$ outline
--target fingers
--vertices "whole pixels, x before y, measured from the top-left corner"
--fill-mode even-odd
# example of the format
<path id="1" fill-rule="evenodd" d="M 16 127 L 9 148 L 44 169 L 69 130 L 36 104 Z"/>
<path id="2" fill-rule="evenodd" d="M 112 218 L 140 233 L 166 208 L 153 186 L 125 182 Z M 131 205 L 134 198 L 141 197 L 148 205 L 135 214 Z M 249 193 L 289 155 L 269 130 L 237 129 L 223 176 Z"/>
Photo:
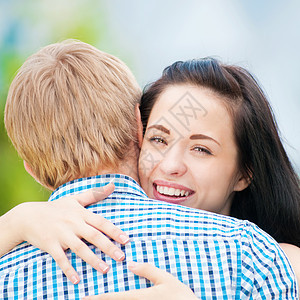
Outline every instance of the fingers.
<path id="1" fill-rule="evenodd" d="M 97 230 L 92 227 L 88 226 L 87 226 L 83 228 L 84 232 L 83 238 L 98 248 L 103 252 L 108 255 L 113 259 L 118 261 L 122 261 L 125 257 L 125 255 L 123 251 L 122 251 L 114 244 L 104 235 Z"/>
<path id="2" fill-rule="evenodd" d="M 128 268 L 135 274 L 139 276 L 149 279 L 152 283 L 153 281 L 154 285 L 165 283 L 175 278 L 169 273 L 156 267 L 153 265 L 146 263 L 128 262 Z"/>
<path id="3" fill-rule="evenodd" d="M 83 300 L 141 300 L 139 299 L 148 300 L 159 299 L 190 300 L 196 300 L 198 299 L 194 294 L 192 290 L 170 274 L 164 271 L 159 269 L 152 265 L 147 263 L 140 264 L 135 262 L 129 262 L 128 265 L 129 269 L 137 275 L 147 278 L 155 284 L 154 286 L 149 288 L 115 293 L 107 293 L 99 295 L 93 296 L 88 296 L 83 298 Z"/>
<path id="4" fill-rule="evenodd" d="M 86 213 L 85 219 L 86 223 L 87 223 L 92 226 L 96 229 L 104 233 L 108 236 L 112 238 L 114 240 L 122 244 L 125 244 L 129 242 L 129 238 L 128 235 L 121 230 L 112 223 L 106 219 L 99 215 L 87 210 Z M 112 245 L 111 241 L 109 245 Z"/>
<path id="5" fill-rule="evenodd" d="M 165 299 L 172 299 L 183 300 L 181 299 L 190 300 L 196 300 L 198 299 L 190 288 L 186 285 L 181 282 L 175 277 L 171 274 L 152 265 L 147 263 L 142 264 L 134 262 L 129 262 L 128 266 L 131 271 L 137 275 L 144 277 L 148 279 L 155 284 L 154 286 L 145 290 L 143 294 L 143 298 L 135 298 L 138 299 L 154 299 L 158 298 Z"/>
<path id="6" fill-rule="evenodd" d="M 113 183 L 110 183 L 102 187 L 96 188 L 91 189 L 86 192 L 72 196 L 73 197 L 83 206 L 85 206 L 93 204 L 101 200 L 103 200 L 107 197 L 113 192 L 115 187 Z"/>
<path id="7" fill-rule="evenodd" d="M 71 250 L 95 269 L 101 273 L 105 273 L 109 270 L 109 266 L 102 260 L 96 256 L 92 250 L 82 241 L 79 238 L 77 239 L 68 243 L 70 250 Z"/>
<path id="8" fill-rule="evenodd" d="M 55 245 L 53 245 L 51 253 L 49 252 L 50 256 L 51 255 L 63 272 L 67 277 L 73 284 L 78 284 L 80 281 L 80 279 L 77 273 L 69 261 L 65 253 L 59 244 Z"/>

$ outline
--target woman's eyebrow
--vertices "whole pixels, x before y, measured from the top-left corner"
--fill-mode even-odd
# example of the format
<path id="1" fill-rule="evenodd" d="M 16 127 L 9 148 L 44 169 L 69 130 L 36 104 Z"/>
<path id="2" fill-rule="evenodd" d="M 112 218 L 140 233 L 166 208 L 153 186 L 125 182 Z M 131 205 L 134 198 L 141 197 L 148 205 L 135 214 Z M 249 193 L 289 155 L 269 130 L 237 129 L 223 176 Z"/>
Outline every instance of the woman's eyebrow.
<path id="1" fill-rule="evenodd" d="M 167 128 L 162 125 L 160 125 L 154 124 L 156 125 L 153 125 L 149 127 L 148 126 L 148 130 L 154 128 L 166 133 L 166 134 L 170 134 L 170 132 Z"/>
<path id="2" fill-rule="evenodd" d="M 218 142 L 214 139 L 206 135 L 202 134 L 197 134 L 190 136 L 191 141 L 192 140 L 201 139 L 206 139 L 211 140 L 218 144 L 220 146 L 219 142 Z"/>

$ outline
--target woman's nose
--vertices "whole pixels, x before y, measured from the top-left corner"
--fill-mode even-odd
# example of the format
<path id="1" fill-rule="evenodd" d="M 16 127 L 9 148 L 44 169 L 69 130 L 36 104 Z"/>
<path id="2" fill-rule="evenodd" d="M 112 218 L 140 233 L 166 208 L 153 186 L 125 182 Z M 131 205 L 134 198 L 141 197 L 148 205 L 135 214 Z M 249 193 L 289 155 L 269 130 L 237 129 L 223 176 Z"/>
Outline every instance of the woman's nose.
<path id="1" fill-rule="evenodd" d="M 184 161 L 184 158 L 182 153 L 175 148 L 177 147 L 172 147 L 170 150 L 163 154 L 163 157 L 160 163 L 160 167 L 161 171 L 167 175 L 174 176 L 181 176 L 185 174 L 187 170 L 187 167 Z"/>

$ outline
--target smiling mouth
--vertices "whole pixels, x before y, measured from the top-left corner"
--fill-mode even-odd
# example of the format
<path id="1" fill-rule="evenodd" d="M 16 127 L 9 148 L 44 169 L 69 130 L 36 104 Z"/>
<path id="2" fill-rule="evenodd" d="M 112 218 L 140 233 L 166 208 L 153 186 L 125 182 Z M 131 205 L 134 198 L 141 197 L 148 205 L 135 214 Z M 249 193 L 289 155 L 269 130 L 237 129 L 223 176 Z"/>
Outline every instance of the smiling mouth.
<path id="1" fill-rule="evenodd" d="M 189 189 L 182 189 L 160 185 L 153 183 L 154 188 L 158 195 L 160 195 L 164 197 L 169 197 L 171 198 L 180 200 L 181 199 L 187 199 L 185 198 L 191 195 L 195 192 Z"/>

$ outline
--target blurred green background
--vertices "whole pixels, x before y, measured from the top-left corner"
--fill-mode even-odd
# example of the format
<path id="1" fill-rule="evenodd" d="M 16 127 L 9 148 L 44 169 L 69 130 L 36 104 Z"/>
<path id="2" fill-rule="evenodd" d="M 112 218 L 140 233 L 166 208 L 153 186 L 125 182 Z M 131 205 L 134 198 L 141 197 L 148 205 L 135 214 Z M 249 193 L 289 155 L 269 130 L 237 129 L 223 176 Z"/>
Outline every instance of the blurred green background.
<path id="1" fill-rule="evenodd" d="M 3 119 L 5 103 L 9 86 L 17 71 L 27 57 L 45 45 L 70 38 L 74 39 L 78 39 L 91 44 L 108 52 L 113 53 L 114 44 L 113 41 L 108 41 L 106 34 L 106 19 L 102 2 L 89 0 L 82 1 L 76 0 L 70 1 L 46 0 L 42 1 L 30 0 L 25 1 L 0 1 L 0 15 L 2 28 L 1 32 L 0 57 L 0 117 L 1 121 L 0 130 L 0 147 L 1 151 L 0 160 L 0 189 L 1 193 L 0 210 L 1 215 L 19 203 L 26 201 L 36 201 L 47 200 L 50 194 L 50 192 L 42 187 L 36 182 L 32 178 L 23 168 L 23 161 L 18 157 L 17 153 L 7 137 L 4 125 Z"/>
<path id="2" fill-rule="evenodd" d="M 214 56 L 228 63 L 238 64 L 245 67 L 255 74 L 268 95 L 280 128 L 283 143 L 296 170 L 300 175 L 300 128 L 299 124 L 300 98 L 299 72 L 300 66 L 300 20 L 299 16 L 300 4 L 299 0 L 246 1 L 228 0 L 191 0 L 183 2 L 182 0 L 153 0 L 149 1 L 129 0 L 0 0 L 0 186 L 0 215 L 19 203 L 26 201 L 46 200 L 50 193 L 39 185 L 25 172 L 22 161 L 7 138 L 3 122 L 3 112 L 9 85 L 18 69 L 27 57 L 46 45 L 70 38 L 84 41 L 123 60 L 131 69 L 142 87 L 149 82 L 158 78 L 165 67 L 175 61 L 208 56 Z"/>

